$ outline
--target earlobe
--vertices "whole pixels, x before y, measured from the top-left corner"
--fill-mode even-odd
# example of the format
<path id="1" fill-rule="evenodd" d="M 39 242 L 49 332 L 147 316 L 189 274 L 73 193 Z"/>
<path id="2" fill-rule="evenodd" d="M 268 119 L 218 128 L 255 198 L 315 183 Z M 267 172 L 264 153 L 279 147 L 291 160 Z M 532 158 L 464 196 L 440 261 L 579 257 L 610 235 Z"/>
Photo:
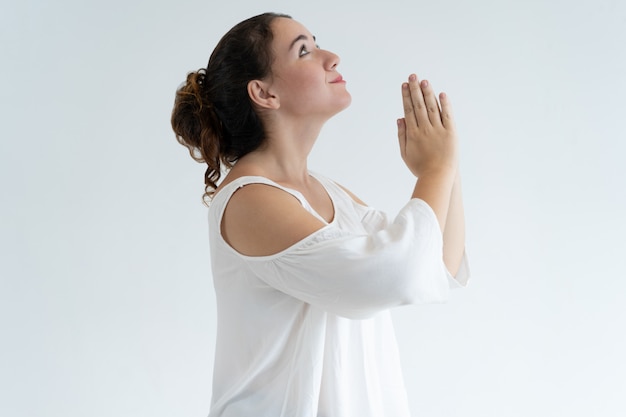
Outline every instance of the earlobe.
<path id="1" fill-rule="evenodd" d="M 261 108 L 268 109 L 278 109 L 280 106 L 279 102 L 278 97 L 268 91 L 268 86 L 265 82 L 258 80 L 253 80 L 248 83 L 247 88 L 249 97 L 253 103 Z"/>

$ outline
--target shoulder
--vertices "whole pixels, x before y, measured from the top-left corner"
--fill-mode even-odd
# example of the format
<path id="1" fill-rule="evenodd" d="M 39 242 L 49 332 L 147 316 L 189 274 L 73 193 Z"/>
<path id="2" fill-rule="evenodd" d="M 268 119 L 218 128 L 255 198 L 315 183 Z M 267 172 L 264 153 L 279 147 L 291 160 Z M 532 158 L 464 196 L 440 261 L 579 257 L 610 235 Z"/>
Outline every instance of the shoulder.
<path id="1" fill-rule="evenodd" d="M 225 241 L 241 254 L 249 256 L 266 256 L 275 254 L 284 250 L 325 226 L 322 222 L 305 209 L 296 196 L 269 181 L 261 183 L 249 183 L 242 186 L 232 193 L 224 211 L 220 228 Z"/>

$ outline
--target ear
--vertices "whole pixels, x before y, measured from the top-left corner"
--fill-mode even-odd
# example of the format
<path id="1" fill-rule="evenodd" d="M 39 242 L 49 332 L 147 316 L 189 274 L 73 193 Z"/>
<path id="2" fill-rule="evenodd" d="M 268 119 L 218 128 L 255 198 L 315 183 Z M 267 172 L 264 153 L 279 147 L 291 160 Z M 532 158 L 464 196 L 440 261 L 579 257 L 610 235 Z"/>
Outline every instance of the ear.
<path id="1" fill-rule="evenodd" d="M 266 109 L 278 109 L 280 105 L 278 97 L 273 94 L 269 91 L 269 84 L 263 81 L 259 80 L 253 80 L 248 83 L 247 88 L 249 97 L 253 103 L 261 108 Z"/>

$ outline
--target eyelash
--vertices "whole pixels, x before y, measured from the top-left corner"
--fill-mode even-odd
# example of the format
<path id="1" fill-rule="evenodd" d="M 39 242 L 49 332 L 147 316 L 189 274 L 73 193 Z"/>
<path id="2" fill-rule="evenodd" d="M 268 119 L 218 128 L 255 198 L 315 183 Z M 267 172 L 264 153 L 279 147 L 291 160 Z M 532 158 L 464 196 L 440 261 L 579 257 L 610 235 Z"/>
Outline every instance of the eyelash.
<path id="1" fill-rule="evenodd" d="M 299 57 L 302 57 L 307 55 L 310 53 L 307 49 L 307 47 L 306 45 L 302 45 L 299 51 Z M 316 44 L 315 47 L 318 49 L 320 49 L 319 45 Z"/>

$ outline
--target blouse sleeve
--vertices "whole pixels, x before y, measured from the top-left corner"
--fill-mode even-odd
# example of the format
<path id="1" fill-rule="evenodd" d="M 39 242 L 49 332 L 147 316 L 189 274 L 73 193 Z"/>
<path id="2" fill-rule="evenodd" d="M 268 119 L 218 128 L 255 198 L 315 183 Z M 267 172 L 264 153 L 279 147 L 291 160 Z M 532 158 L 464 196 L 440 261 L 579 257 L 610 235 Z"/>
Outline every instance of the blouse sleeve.
<path id="1" fill-rule="evenodd" d="M 360 205 L 355 203 L 357 210 L 362 212 L 361 215 L 361 222 L 368 233 L 374 233 L 388 227 L 390 223 L 389 217 L 385 212 L 369 207 Z M 469 280 L 470 272 L 467 254 L 464 252 L 460 266 L 455 277 L 446 270 L 448 281 L 450 288 L 455 289 L 465 287 Z"/>
<path id="2" fill-rule="evenodd" d="M 404 304 L 445 302 L 448 296 L 451 277 L 442 260 L 442 236 L 435 214 L 427 203 L 419 199 L 411 199 L 392 222 L 378 221 L 376 231 L 361 235 L 344 231 L 330 224 L 284 251 L 272 256 L 262 257 L 248 257 L 247 262 L 253 274 L 269 285 L 287 294 L 332 313 L 354 319 L 368 318 L 380 311 Z M 466 264 L 465 259 L 460 271 L 463 275 Z"/>

